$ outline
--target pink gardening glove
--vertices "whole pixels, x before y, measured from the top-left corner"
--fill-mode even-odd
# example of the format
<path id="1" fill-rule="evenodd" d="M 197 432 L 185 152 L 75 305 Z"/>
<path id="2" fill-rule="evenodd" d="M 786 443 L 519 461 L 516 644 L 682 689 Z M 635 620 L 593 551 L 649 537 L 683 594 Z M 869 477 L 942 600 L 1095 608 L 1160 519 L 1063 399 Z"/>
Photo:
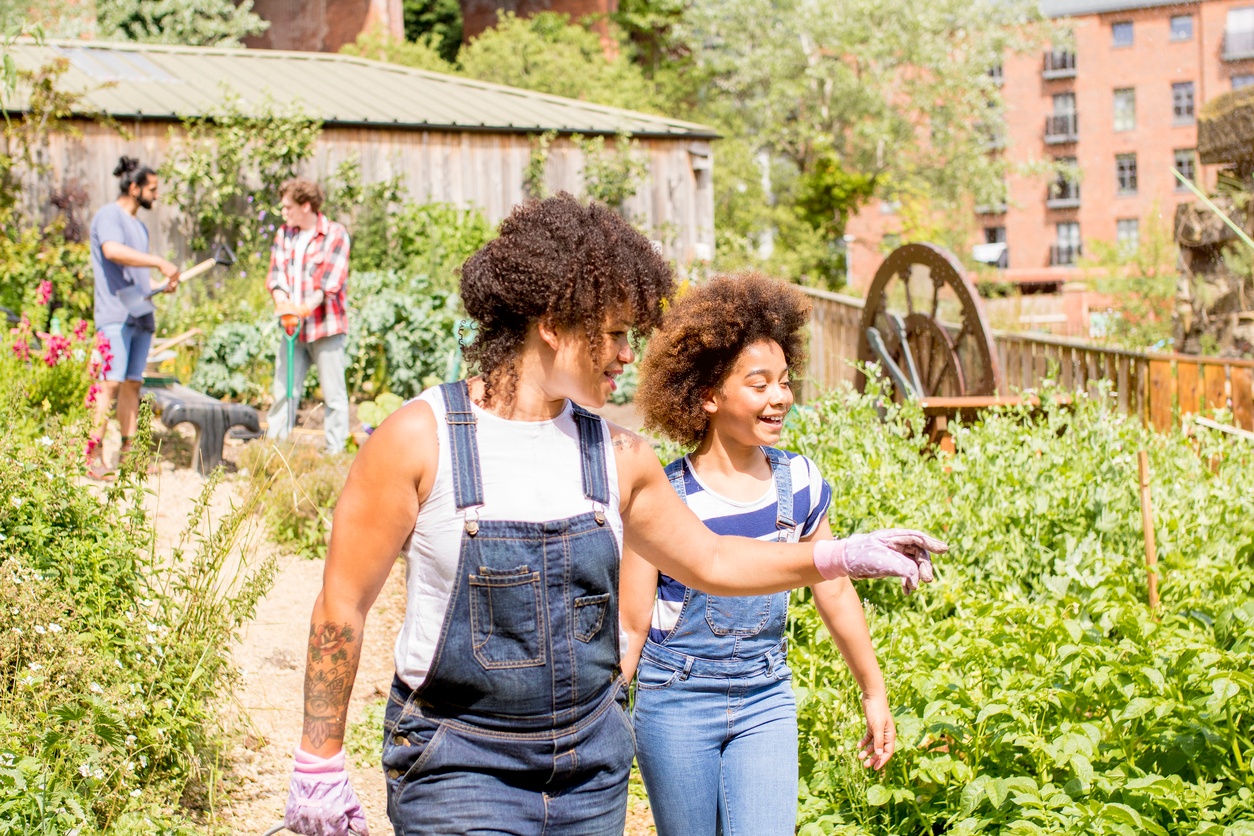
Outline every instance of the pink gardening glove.
<path id="1" fill-rule="evenodd" d="M 892 529 L 854 535 L 844 540 L 821 541 L 815 544 L 814 557 L 815 566 L 826 580 L 841 577 L 856 579 L 900 577 L 907 593 L 917 589 L 921 583 L 930 583 L 935 579 L 930 553 L 944 553 L 948 548 L 946 544 L 922 532 L 903 529 Z"/>
<path id="2" fill-rule="evenodd" d="M 298 747 L 295 752 L 295 764 L 290 787 L 284 822 L 285 828 L 305 836 L 369 836 L 364 811 L 351 786 L 345 767 L 345 754 L 343 750 L 330 758 L 325 759 L 305 752 Z"/>

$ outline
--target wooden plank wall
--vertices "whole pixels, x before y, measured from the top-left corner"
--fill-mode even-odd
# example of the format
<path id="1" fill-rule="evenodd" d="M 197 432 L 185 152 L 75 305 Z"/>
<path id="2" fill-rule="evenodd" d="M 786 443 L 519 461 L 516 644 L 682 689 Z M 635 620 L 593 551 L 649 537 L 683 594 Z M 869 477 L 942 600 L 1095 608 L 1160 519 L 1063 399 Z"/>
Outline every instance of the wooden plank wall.
<path id="1" fill-rule="evenodd" d="M 1149 354 L 1099 347 L 1070 339 L 994 331 L 994 340 L 1004 378 L 1003 394 L 1039 387 L 1045 380 L 1055 380 L 1066 389 L 1098 395 L 1100 382 L 1107 381 L 1120 408 L 1161 431 L 1173 429 L 1184 415 L 1228 409 L 1236 426 L 1254 431 L 1254 360 L 1170 354 Z M 810 359 L 804 392 L 829 389 L 846 382 L 852 383 L 856 374 L 849 363 L 857 357 L 858 331 L 864 304 L 861 299 L 806 288 L 812 304 L 810 327 Z"/>
<path id="2" fill-rule="evenodd" d="M 322 130 L 308 174 L 325 179 L 342 162 L 355 156 L 360 162 L 363 182 L 373 182 L 399 174 L 412 196 L 479 208 L 493 224 L 504 218 L 512 207 L 524 199 L 523 174 L 531 155 L 531 136 L 524 134 L 377 129 L 333 126 Z M 681 264 L 712 258 L 714 245 L 712 158 L 709 140 L 639 139 L 647 164 L 646 180 L 624 207 L 629 218 L 658 242 L 666 255 Z M 54 184 L 76 179 L 88 193 L 88 214 L 116 196 L 117 185 L 110 173 L 122 153 L 136 157 L 157 168 L 183 131 L 171 123 L 141 122 L 125 125 L 133 136 L 129 140 L 93 122 L 78 123 L 82 137 L 55 136 L 48 154 Z M 546 176 L 549 190 L 583 191 L 582 154 L 569 139 L 560 139 L 552 144 Z M 160 201 L 145 215 L 154 251 L 187 258 L 186 245 L 174 227 L 176 212 Z M 35 201 L 46 204 L 46 195 Z"/>

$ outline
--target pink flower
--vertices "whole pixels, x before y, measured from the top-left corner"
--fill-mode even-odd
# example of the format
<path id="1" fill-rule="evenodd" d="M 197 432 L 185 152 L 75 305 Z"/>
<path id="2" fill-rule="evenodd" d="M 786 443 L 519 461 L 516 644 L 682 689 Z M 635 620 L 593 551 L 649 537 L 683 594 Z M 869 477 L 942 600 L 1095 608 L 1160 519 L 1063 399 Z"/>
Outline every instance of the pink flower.
<path id="1" fill-rule="evenodd" d="M 102 447 L 102 438 L 95 436 L 89 436 L 86 449 L 86 456 L 89 463 L 93 460 L 95 453 Z"/>
<path id="2" fill-rule="evenodd" d="M 74 340 L 77 342 L 81 342 L 86 339 L 89 326 L 88 321 L 80 319 L 75 326 L 73 332 Z"/>
<path id="3" fill-rule="evenodd" d="M 101 390 L 101 385 L 97 382 L 93 382 L 86 393 L 85 402 L 85 407 L 90 407 L 94 405 Z M 97 441 L 93 438 L 89 440 L 88 455 L 90 459 L 94 443 Z"/>
<path id="4" fill-rule="evenodd" d="M 94 379 L 98 379 L 111 370 L 113 356 L 107 336 L 102 332 L 98 331 L 95 336 L 94 344 L 89 366 L 89 376 Z"/>
<path id="5" fill-rule="evenodd" d="M 22 361 L 28 361 L 30 355 L 29 346 L 24 338 L 16 341 L 11 347 L 14 354 Z"/>
<path id="6" fill-rule="evenodd" d="M 40 282 L 37 291 L 37 303 L 41 306 L 47 305 L 51 299 L 53 292 L 53 286 L 50 280 L 46 279 Z"/>
<path id="7" fill-rule="evenodd" d="M 40 332 L 39 336 L 44 342 L 44 361 L 49 368 L 55 367 L 70 353 L 71 345 L 70 341 L 64 336 Z"/>

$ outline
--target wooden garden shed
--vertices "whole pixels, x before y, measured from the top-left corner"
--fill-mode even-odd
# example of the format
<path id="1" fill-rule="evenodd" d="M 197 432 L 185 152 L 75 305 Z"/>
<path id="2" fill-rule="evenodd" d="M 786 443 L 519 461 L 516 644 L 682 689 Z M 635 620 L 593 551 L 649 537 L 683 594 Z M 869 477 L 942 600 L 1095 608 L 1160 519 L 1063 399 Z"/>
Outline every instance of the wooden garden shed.
<path id="1" fill-rule="evenodd" d="M 213 114 L 229 89 L 245 112 L 269 102 L 294 104 L 324 123 L 309 175 L 323 178 L 347 159 L 358 158 L 364 183 L 400 175 L 412 197 L 480 209 L 494 223 L 525 198 L 524 175 L 537 135 L 554 130 L 559 136 L 550 148 L 546 176 L 548 189 L 582 192 L 582 154 L 570 138 L 574 135 L 611 137 L 626 131 L 638 141 L 648 164 L 645 180 L 623 207 L 630 218 L 659 242 L 666 254 L 682 263 L 712 258 L 714 243 L 712 128 L 697 124 L 338 54 L 74 41 L 14 44 L 10 50 L 20 68 L 34 70 L 59 57 L 71 62 L 62 84 L 69 89 L 84 92 L 78 138 L 53 137 L 48 160 L 55 183 L 77 180 L 87 192 L 89 212 L 116 196 L 116 181 L 110 174 L 120 154 L 133 155 L 156 168 L 181 132 L 180 119 Z M 159 204 L 147 215 L 154 251 L 184 254 L 170 207 Z M 22 89 L 4 105 L 12 118 L 21 118 L 27 105 Z M 90 117 L 103 112 L 132 135 L 128 139 Z"/>

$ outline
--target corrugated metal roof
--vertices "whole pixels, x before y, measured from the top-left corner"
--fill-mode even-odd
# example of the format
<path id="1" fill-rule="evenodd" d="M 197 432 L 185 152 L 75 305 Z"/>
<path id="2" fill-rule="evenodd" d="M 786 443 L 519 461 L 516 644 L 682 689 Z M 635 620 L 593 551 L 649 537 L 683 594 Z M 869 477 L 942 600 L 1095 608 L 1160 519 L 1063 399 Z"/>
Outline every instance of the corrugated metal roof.
<path id="1" fill-rule="evenodd" d="M 292 101 L 325 124 L 531 133 L 549 131 L 607 135 L 625 131 L 637 136 L 711 138 L 718 134 L 708 126 L 344 55 L 321 53 L 72 41 L 42 43 L 18 42 L 9 49 L 20 69 L 34 69 L 60 55 L 72 62 L 64 82 L 69 89 L 85 91 L 84 112 L 102 111 L 118 119 L 172 120 L 212 114 L 221 102 L 224 84 L 238 96 L 245 112 L 269 99 L 282 105 Z M 11 112 L 22 112 L 27 102 L 21 89 L 4 106 Z"/>
<path id="2" fill-rule="evenodd" d="M 1201 0 L 1040 0 L 1041 13 L 1048 17 L 1070 17 L 1097 14 L 1105 14 L 1142 9 L 1175 6 L 1185 7 L 1197 5 Z"/>

